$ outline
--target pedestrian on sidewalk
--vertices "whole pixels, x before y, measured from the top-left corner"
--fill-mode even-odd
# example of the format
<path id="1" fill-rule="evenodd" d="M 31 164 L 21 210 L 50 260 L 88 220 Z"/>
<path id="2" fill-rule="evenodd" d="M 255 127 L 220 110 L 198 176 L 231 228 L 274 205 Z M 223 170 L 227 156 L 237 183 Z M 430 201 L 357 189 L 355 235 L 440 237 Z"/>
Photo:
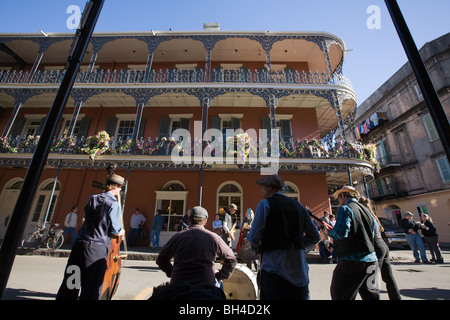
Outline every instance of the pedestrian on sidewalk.
<path id="1" fill-rule="evenodd" d="M 130 227 L 128 239 L 128 245 L 132 247 L 133 246 L 135 246 L 139 237 L 140 229 L 146 221 L 146 219 L 142 213 L 141 212 L 139 208 L 136 208 L 130 219 Z"/>
<path id="2" fill-rule="evenodd" d="M 390 259 L 389 248 L 385 242 L 382 237 L 382 232 L 384 232 L 384 229 L 381 223 L 373 211 L 370 204 L 370 200 L 361 196 L 358 201 L 366 207 L 367 207 L 370 213 L 375 220 L 374 239 L 374 244 L 379 266 L 382 280 L 386 283 L 386 287 L 388 294 L 390 300 L 401 300 L 401 296 L 395 279 L 393 273 L 392 268 L 390 263 Z"/>
<path id="3" fill-rule="evenodd" d="M 260 263 L 261 276 L 260 295 L 261 300 L 309 300 L 309 269 L 306 259 L 307 252 L 320 241 L 320 234 L 304 206 L 297 201 L 286 196 L 281 191 L 284 185 L 283 179 L 277 175 L 268 175 L 255 182 L 262 187 L 263 200 L 258 204 L 248 239 L 254 251 L 262 256 Z"/>
<path id="4" fill-rule="evenodd" d="M 163 210 L 159 209 L 158 209 L 154 218 L 153 219 L 150 236 L 151 243 L 150 244 L 150 248 L 153 249 L 158 249 L 159 247 L 160 233 L 165 223 L 164 218 L 161 214 Z"/>
<path id="5" fill-rule="evenodd" d="M 421 218 L 422 219 L 421 230 L 425 240 L 429 247 L 429 250 L 432 258 L 431 261 L 437 263 L 444 263 L 442 253 L 439 244 L 438 240 L 438 236 L 436 228 L 432 221 L 431 217 L 427 213 L 422 213 Z"/>
<path id="6" fill-rule="evenodd" d="M 77 206 L 73 206 L 71 210 L 66 216 L 64 226 L 65 224 L 64 232 L 63 230 L 63 235 L 65 240 L 68 239 L 67 234 L 71 234 L 71 241 L 72 247 L 76 240 L 76 232 L 78 216 L 77 217 L 78 208 Z"/>
<path id="7" fill-rule="evenodd" d="M 337 265 L 333 272 L 332 282 L 330 288 L 331 296 L 333 300 L 354 300 L 358 292 L 363 300 L 379 300 L 380 292 L 378 277 L 379 269 L 374 244 L 374 235 L 375 221 L 367 209 L 356 200 L 359 195 L 358 191 L 350 186 L 344 186 L 333 194 L 334 199 L 339 201 L 340 205 L 335 226 L 327 233 L 333 240 L 338 259 Z"/>
<path id="8" fill-rule="evenodd" d="M 425 248 L 421 237 L 419 233 L 420 224 L 412 219 L 413 215 L 411 212 L 407 211 L 406 210 L 404 218 L 400 221 L 400 225 L 404 231 L 406 236 L 406 239 L 410 247 L 413 252 L 413 255 L 415 259 L 414 263 L 420 263 L 420 257 L 423 263 L 430 263 L 427 258 Z"/>

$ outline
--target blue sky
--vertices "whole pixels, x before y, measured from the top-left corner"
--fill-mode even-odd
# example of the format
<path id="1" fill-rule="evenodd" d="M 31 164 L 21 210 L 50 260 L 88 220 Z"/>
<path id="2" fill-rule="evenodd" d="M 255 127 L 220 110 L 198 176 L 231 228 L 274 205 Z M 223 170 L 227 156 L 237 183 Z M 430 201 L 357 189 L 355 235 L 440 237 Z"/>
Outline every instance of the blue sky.
<path id="1" fill-rule="evenodd" d="M 348 50 L 344 64 L 344 73 L 352 82 L 360 104 L 403 65 L 407 59 L 383 0 L 233 0 L 222 1 L 216 0 L 169 0 L 163 1 L 141 0 L 106 0 L 95 31 L 147 31 L 151 30 L 166 31 L 170 29 L 177 31 L 189 31 L 202 30 L 204 22 L 219 22 L 221 30 L 237 31 L 325 31 L 336 35 L 343 39 Z M 0 0 L 0 33 L 24 33 L 44 31 L 48 33 L 55 32 L 76 32 L 67 28 L 67 21 L 71 15 L 66 9 L 71 5 L 77 5 L 83 10 L 86 0 Z M 450 0 L 397 0 L 418 48 L 430 41 L 450 31 Z M 369 29 L 366 22 L 373 17 L 374 11 L 366 12 L 370 6 L 378 6 L 380 10 L 379 29 Z"/>

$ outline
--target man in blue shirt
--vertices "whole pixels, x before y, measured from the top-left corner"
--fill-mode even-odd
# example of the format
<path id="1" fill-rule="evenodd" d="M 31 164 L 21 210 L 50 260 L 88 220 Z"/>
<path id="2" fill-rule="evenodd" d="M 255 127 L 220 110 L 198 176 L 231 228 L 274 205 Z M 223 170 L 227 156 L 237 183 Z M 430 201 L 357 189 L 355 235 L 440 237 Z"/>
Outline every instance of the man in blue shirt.
<path id="1" fill-rule="evenodd" d="M 332 230 L 327 234 L 334 240 L 335 248 L 337 252 L 338 262 L 333 274 L 332 282 L 330 289 L 332 300 L 354 300 L 358 291 L 362 299 L 379 299 L 379 276 L 377 260 L 373 242 L 374 227 L 375 221 L 366 208 L 358 202 L 357 198 L 360 194 L 353 187 L 345 186 L 334 193 L 333 197 L 338 200 L 341 206 L 338 211 L 336 223 Z"/>
<path id="2" fill-rule="evenodd" d="M 124 178 L 115 174 L 109 174 L 106 179 L 104 193 L 92 195 L 84 209 L 85 213 L 85 219 L 76 240 L 67 263 L 62 283 L 56 297 L 57 300 L 100 300 L 102 296 L 102 291 L 105 272 L 107 268 L 107 257 L 111 242 L 111 235 L 124 236 L 125 233 L 122 227 L 121 210 L 118 202 L 116 198 L 120 196 L 121 189 L 124 184 Z"/>
<path id="3" fill-rule="evenodd" d="M 260 300 L 266 300 L 305 300 L 309 299 L 309 269 L 306 260 L 306 254 L 314 245 L 320 241 L 320 235 L 306 209 L 297 201 L 287 197 L 281 192 L 284 182 L 278 175 L 271 175 L 258 180 L 257 184 L 261 185 L 264 199 L 258 204 L 253 222 L 247 239 L 255 252 L 261 253 L 262 258 L 261 265 L 261 273 Z"/>
<path id="4" fill-rule="evenodd" d="M 159 245 L 160 233 L 165 223 L 164 218 L 161 214 L 162 210 L 158 209 L 156 214 L 153 220 L 152 225 L 150 237 L 151 242 L 150 247 L 152 249 L 158 249 Z"/>

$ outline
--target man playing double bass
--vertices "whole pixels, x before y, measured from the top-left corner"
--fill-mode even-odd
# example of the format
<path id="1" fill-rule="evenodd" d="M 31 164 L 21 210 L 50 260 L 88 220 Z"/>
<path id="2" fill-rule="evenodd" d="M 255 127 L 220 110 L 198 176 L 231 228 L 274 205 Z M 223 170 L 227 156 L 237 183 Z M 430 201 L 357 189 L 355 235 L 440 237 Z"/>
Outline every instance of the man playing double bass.
<path id="1" fill-rule="evenodd" d="M 63 280 L 56 297 L 57 300 L 75 300 L 79 298 L 81 300 L 100 300 L 102 294 L 102 290 L 105 273 L 107 266 L 107 258 L 109 249 L 111 244 L 111 235 L 123 236 L 125 233 L 121 221 L 121 211 L 120 206 L 116 198 L 120 196 L 121 189 L 124 184 L 124 178 L 113 173 L 112 170 L 108 170 L 109 174 L 106 178 L 105 187 L 105 192 L 91 196 L 85 208 L 85 220 L 77 236 L 77 239 L 72 249 L 65 271 Z"/>

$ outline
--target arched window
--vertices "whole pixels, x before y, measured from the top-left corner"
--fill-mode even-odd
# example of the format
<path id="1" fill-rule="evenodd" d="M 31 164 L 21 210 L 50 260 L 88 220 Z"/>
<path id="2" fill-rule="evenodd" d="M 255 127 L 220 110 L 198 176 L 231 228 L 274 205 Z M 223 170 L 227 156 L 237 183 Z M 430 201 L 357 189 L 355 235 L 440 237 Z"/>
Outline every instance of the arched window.
<path id="1" fill-rule="evenodd" d="M 185 187 L 181 182 L 177 181 L 170 181 L 164 185 L 160 191 L 156 191 L 156 208 L 155 213 L 159 209 L 162 211 L 161 214 L 164 218 L 165 224 L 162 231 L 181 231 L 182 227 L 182 218 L 186 211 L 186 201 L 188 193 Z"/>
<path id="2" fill-rule="evenodd" d="M 228 206 L 233 202 L 238 208 L 236 215 L 237 220 L 232 223 L 237 222 L 237 227 L 239 227 L 242 220 L 241 214 L 242 210 L 243 203 L 242 198 L 242 190 L 241 186 L 237 183 L 233 181 L 229 181 L 220 185 L 218 189 L 217 196 L 217 212 L 219 213 L 228 211 Z"/>
<path id="3" fill-rule="evenodd" d="M 300 201 L 300 195 L 298 191 L 298 189 L 294 183 L 288 182 L 285 181 L 285 185 L 282 190 L 283 194 L 284 194 L 288 197 L 292 198 L 298 201 Z"/>

